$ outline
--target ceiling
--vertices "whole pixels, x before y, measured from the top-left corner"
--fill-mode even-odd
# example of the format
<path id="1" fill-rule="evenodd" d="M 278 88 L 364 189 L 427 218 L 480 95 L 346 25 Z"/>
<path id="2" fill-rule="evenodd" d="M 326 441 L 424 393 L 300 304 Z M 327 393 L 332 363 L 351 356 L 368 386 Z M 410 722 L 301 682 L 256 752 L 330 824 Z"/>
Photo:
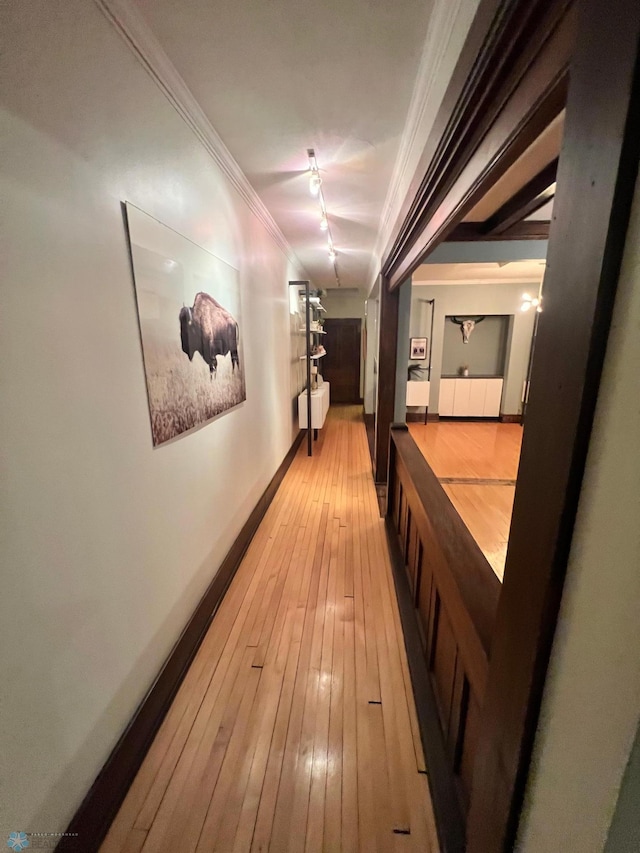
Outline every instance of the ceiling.
<path id="1" fill-rule="evenodd" d="M 307 148 L 315 148 L 337 259 L 338 271 L 342 287 L 366 287 L 369 266 L 427 32 L 432 0 L 349 0 L 320 0 L 312 4 L 283 0 L 187 0 L 132 0 L 276 222 L 317 287 L 334 287 L 337 283 L 328 257 L 326 235 L 319 229 L 319 203 L 309 193 Z"/>
<path id="2" fill-rule="evenodd" d="M 503 263 L 492 262 L 486 263 L 428 264 L 421 265 L 412 276 L 412 284 L 417 285 L 486 284 L 512 284 L 517 283 L 533 285 L 541 285 L 545 270 L 545 261 L 537 260 L 523 260 Z"/>

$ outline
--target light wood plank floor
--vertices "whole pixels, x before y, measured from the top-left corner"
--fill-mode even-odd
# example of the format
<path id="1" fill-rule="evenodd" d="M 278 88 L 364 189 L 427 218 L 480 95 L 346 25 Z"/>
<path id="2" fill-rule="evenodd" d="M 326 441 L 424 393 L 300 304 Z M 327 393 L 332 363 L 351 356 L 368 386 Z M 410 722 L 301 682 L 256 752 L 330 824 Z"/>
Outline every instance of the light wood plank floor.
<path id="1" fill-rule="evenodd" d="M 523 430 L 519 424 L 468 422 L 438 422 L 425 425 L 413 423 L 409 425 L 410 432 L 463 520 L 500 580 L 503 578 Z"/>
<path id="2" fill-rule="evenodd" d="M 358 407 L 333 407 L 310 460 L 302 446 L 268 511 L 101 849 L 102 853 L 150 853 L 222 851 L 399 851 L 438 851 L 438 845 L 384 531 L 371 474 L 365 430 Z"/>

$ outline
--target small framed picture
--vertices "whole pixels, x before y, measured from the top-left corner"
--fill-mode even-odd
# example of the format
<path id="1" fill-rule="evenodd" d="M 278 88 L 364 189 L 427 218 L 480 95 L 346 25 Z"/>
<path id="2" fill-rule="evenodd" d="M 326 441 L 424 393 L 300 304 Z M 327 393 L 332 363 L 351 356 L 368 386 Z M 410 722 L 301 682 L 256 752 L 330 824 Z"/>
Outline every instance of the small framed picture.
<path id="1" fill-rule="evenodd" d="M 412 337 L 410 340 L 410 359 L 415 360 L 423 360 L 427 358 L 427 353 L 428 339 L 425 337 Z"/>

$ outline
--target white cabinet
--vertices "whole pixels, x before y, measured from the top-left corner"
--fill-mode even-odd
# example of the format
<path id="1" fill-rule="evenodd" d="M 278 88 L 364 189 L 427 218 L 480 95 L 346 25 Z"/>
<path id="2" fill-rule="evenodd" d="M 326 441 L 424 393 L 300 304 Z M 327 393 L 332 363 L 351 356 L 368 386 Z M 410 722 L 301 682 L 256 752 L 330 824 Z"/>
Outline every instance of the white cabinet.
<path id="1" fill-rule="evenodd" d="M 330 404 L 330 383 L 325 381 L 317 390 L 312 392 L 311 397 L 311 423 L 312 429 L 322 429 Z M 303 391 L 298 398 L 299 429 L 307 429 L 307 398 L 306 391 Z"/>
<path id="2" fill-rule="evenodd" d="M 442 378 L 440 382 L 439 407 L 439 414 L 442 416 L 452 416 L 454 407 L 455 379 Z"/>
<path id="3" fill-rule="evenodd" d="M 440 382 L 439 411 L 440 416 L 471 417 L 498 417 L 500 413 L 500 407 L 503 383 L 503 378 L 487 378 L 462 377 L 458 378 L 442 378 Z"/>
<path id="4" fill-rule="evenodd" d="M 454 392 L 453 415 L 457 417 L 463 417 L 470 415 L 470 404 L 471 380 L 454 380 Z"/>
<path id="5" fill-rule="evenodd" d="M 489 380 L 481 379 L 471 379 L 468 383 L 470 389 L 469 396 L 469 413 L 477 412 L 481 415 L 486 415 L 486 384 Z"/>
<path id="6" fill-rule="evenodd" d="M 486 383 L 486 389 L 484 401 L 484 416 L 489 417 L 498 417 L 500 414 L 500 408 L 503 386 L 503 379 L 499 378 L 492 378 L 484 380 Z"/>
<path id="7" fill-rule="evenodd" d="M 408 381 L 406 393 L 406 407 L 421 406 L 429 406 L 430 381 Z"/>

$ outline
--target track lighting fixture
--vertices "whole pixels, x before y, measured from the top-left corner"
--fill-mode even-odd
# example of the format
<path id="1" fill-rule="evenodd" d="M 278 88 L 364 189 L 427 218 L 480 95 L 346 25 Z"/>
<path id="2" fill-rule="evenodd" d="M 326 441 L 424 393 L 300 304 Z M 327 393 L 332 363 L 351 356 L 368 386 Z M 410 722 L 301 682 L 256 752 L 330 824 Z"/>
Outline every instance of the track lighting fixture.
<path id="1" fill-rule="evenodd" d="M 307 149 L 309 164 L 309 183 L 311 194 L 318 198 L 321 216 L 320 221 L 320 229 L 327 234 L 329 260 L 333 265 L 336 282 L 339 288 L 341 285 L 336 262 L 337 254 L 333 243 L 324 195 L 322 189 L 322 180 L 320 176 L 314 149 Z"/>
<path id="2" fill-rule="evenodd" d="M 317 171 L 312 171 L 310 175 L 310 191 L 312 196 L 317 197 L 320 192 L 320 188 L 322 181 Z"/>

